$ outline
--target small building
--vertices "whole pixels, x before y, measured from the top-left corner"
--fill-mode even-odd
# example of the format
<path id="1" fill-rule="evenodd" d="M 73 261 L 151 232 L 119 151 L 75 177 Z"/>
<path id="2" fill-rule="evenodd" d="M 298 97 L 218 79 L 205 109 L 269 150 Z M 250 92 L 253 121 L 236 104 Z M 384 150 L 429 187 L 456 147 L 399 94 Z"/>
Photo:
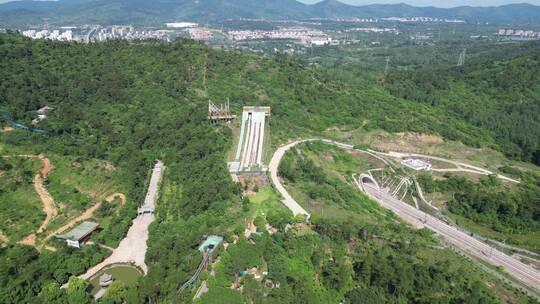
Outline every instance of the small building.
<path id="1" fill-rule="evenodd" d="M 271 107 L 267 106 L 244 106 L 243 108 L 243 112 L 245 112 L 249 114 L 252 114 L 256 112 L 263 112 L 265 115 L 267 117 L 271 115 Z"/>
<path id="2" fill-rule="evenodd" d="M 53 109 L 53 108 L 46 106 L 37 110 L 37 116 L 36 118 L 32 120 L 32 124 L 35 125 L 44 120 L 47 118 L 47 112 Z"/>
<path id="3" fill-rule="evenodd" d="M 68 246 L 78 248 L 87 241 L 92 233 L 99 228 L 99 224 L 94 222 L 85 221 L 80 224 L 71 230 L 66 233 L 57 235 L 55 236 L 59 239 L 66 240 Z"/>
<path id="4" fill-rule="evenodd" d="M 214 235 L 211 235 L 206 238 L 206 240 L 199 246 L 198 250 L 202 252 L 213 251 L 222 244 L 223 240 L 223 237 Z"/>
<path id="5" fill-rule="evenodd" d="M 425 170 L 428 171 L 430 170 L 432 166 L 430 162 L 425 160 L 412 158 L 412 156 L 401 161 L 401 164 L 414 170 L 417 171 Z"/>

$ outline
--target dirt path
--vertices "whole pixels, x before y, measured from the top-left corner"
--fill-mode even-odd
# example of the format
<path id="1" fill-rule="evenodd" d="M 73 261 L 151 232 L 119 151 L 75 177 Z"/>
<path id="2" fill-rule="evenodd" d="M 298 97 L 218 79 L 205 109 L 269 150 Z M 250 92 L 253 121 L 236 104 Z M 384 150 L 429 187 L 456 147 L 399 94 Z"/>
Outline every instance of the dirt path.
<path id="1" fill-rule="evenodd" d="M 79 216 L 71 220 L 63 226 L 59 228 L 52 232 L 50 232 L 44 240 L 44 242 L 49 239 L 53 236 L 62 233 L 67 230 L 73 227 L 77 223 L 91 218 L 94 212 L 100 208 L 103 203 L 100 201 L 93 205 L 93 206 L 86 210 Z M 110 204 L 116 197 L 120 198 L 122 206 L 126 201 L 126 196 L 122 193 L 113 193 L 104 199 Z"/>
<path id="2" fill-rule="evenodd" d="M 54 200 L 43 184 L 47 177 L 47 175 L 55 168 L 52 164 L 49 159 L 40 154 L 41 155 L 17 155 L 20 157 L 35 158 L 39 159 L 43 162 L 43 166 L 34 177 L 33 182 L 35 190 L 39 196 L 42 202 L 43 206 L 43 210 L 46 215 L 45 219 L 35 233 L 29 235 L 19 243 L 32 246 L 35 246 L 36 234 L 45 231 L 53 217 L 57 216 L 57 210 L 55 206 Z"/>
<path id="3" fill-rule="evenodd" d="M 145 262 L 145 257 L 147 250 L 147 242 L 149 234 L 148 227 L 154 221 L 155 217 L 153 213 L 146 214 L 144 213 L 138 215 L 133 221 L 125 237 L 120 242 L 117 248 L 113 250 L 112 254 L 100 263 L 87 270 L 87 272 L 78 277 L 84 279 L 89 279 L 106 266 L 113 264 L 123 263 L 127 263 L 135 265 L 141 269 L 146 276 L 148 268 Z M 158 196 L 159 187 L 155 184 L 161 181 L 165 167 L 159 160 L 155 165 L 145 201 L 145 206 L 150 206 L 153 208 Z M 115 194 L 108 197 L 113 199 Z"/>

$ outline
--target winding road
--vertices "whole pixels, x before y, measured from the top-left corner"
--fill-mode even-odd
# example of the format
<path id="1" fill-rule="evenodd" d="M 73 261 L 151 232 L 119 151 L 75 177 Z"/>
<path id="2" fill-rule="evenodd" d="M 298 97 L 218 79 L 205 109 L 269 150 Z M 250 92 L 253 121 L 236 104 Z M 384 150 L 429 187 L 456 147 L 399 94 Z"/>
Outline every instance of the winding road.
<path id="1" fill-rule="evenodd" d="M 447 224 L 442 221 L 411 206 L 393 197 L 388 193 L 381 190 L 373 179 L 369 180 L 365 174 L 360 178 L 353 177 L 359 189 L 386 208 L 391 210 L 404 220 L 417 228 L 428 228 L 443 237 L 454 246 L 466 253 L 470 255 L 488 262 L 494 265 L 502 267 L 506 272 L 537 293 L 540 293 L 540 273 L 539 271 L 504 253 Z M 302 214 L 309 215 L 289 194 L 282 184 L 277 175 L 279 164 L 286 151 L 299 144 L 310 141 L 322 141 L 340 147 L 347 149 L 353 149 L 353 146 L 325 139 L 314 138 L 296 141 L 278 148 L 271 160 L 269 167 L 272 182 L 278 191 L 285 198 L 281 201 L 295 214 Z M 487 170 L 465 164 L 459 163 L 459 165 L 475 170 L 487 173 Z M 499 178 L 506 179 L 510 181 L 517 182 L 505 177 L 499 176 Z M 357 150 L 364 152 L 369 151 Z"/>

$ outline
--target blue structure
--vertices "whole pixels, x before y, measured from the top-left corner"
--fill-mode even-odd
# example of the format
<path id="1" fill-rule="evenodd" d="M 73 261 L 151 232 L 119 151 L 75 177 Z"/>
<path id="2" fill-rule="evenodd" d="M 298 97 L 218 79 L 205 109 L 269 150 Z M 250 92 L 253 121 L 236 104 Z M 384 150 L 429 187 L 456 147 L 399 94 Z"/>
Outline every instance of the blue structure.
<path id="1" fill-rule="evenodd" d="M 10 116 L 8 112 L 0 112 L 0 114 L 6 122 L 7 123 L 11 125 L 13 127 L 19 129 L 27 130 L 32 132 L 44 134 L 48 135 L 52 135 L 51 133 L 45 130 L 38 128 L 29 127 L 25 125 L 19 123 L 15 120 L 10 118 Z"/>
<path id="2" fill-rule="evenodd" d="M 223 241 L 223 237 L 214 235 L 212 235 L 207 237 L 205 241 L 199 246 L 198 250 L 202 252 L 206 252 L 209 251 L 211 252 L 217 248 Z"/>

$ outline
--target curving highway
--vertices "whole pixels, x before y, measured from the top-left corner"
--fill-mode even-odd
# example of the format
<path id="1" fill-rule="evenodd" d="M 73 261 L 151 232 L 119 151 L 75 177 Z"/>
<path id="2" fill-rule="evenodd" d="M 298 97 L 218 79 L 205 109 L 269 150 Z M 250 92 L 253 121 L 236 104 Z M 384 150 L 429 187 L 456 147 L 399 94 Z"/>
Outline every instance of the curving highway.
<path id="1" fill-rule="evenodd" d="M 287 151 L 291 148 L 300 143 L 308 141 L 312 141 L 316 139 L 309 140 L 304 140 L 298 141 L 279 147 L 274 154 L 269 164 L 269 168 L 271 180 L 277 191 L 281 194 L 283 198 L 282 203 L 291 210 L 294 216 L 301 214 L 309 218 L 310 214 L 293 199 L 284 187 L 278 177 L 278 168 L 282 158 Z"/>
<path id="2" fill-rule="evenodd" d="M 425 227 L 444 237 L 450 243 L 465 252 L 471 255 L 486 261 L 496 266 L 501 266 L 508 273 L 524 284 L 540 293 L 540 272 L 530 266 L 523 263 L 517 259 L 497 250 L 456 228 L 393 197 L 388 193 L 378 188 L 367 176 L 355 180 L 358 187 L 362 190 L 370 197 L 378 202 L 383 206 L 391 210 L 403 219 L 414 226 L 421 228 Z"/>
<path id="3" fill-rule="evenodd" d="M 470 255 L 488 262 L 496 266 L 500 266 L 509 274 L 536 292 L 540 294 L 540 272 L 516 259 L 478 240 L 466 233 L 393 197 L 388 193 L 379 189 L 379 188 L 369 176 L 362 174 L 360 178 L 353 177 L 359 189 L 386 208 L 391 210 L 404 220 L 416 227 L 421 228 L 427 228 L 444 237 L 449 243 L 466 253 Z M 353 149 L 353 146 L 325 139 L 315 138 L 296 141 L 283 146 L 279 147 L 273 156 L 269 166 L 272 182 L 278 191 L 283 197 L 282 203 L 289 208 L 295 215 L 299 214 L 303 214 L 309 217 L 309 213 L 302 208 L 290 195 L 281 183 L 277 175 L 279 164 L 286 151 L 295 146 L 301 143 L 311 141 L 322 141 L 340 147 L 347 149 Z"/>

